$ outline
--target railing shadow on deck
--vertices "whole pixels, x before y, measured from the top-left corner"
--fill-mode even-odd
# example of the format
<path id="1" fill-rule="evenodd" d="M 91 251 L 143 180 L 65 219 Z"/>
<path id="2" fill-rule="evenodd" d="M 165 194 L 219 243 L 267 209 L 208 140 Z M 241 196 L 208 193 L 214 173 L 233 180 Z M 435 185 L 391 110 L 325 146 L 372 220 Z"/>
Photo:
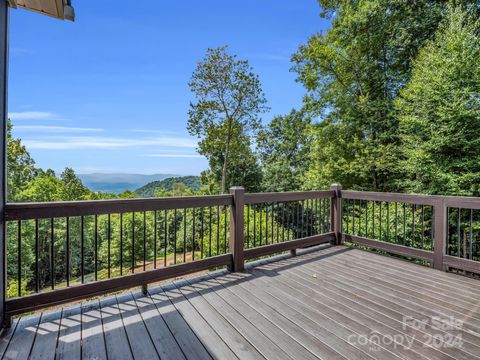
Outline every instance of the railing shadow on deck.
<path id="1" fill-rule="evenodd" d="M 15 331 L 15 327 L 23 327 L 23 331 L 35 333 L 37 337 L 47 337 L 51 334 L 58 334 L 57 346 L 62 348 L 70 346 L 76 349 L 75 342 L 99 341 L 98 336 L 109 336 L 110 332 L 122 338 L 128 333 L 138 336 L 138 324 L 143 322 L 149 331 L 168 331 L 168 321 L 175 321 L 177 326 L 185 328 L 184 334 L 190 334 L 192 343 L 198 341 L 197 336 L 191 330 L 187 321 L 181 317 L 176 309 L 180 302 L 190 302 L 193 298 L 250 281 L 252 276 L 247 273 L 259 266 L 278 263 L 280 261 L 293 258 L 293 255 L 278 255 L 267 259 L 258 260 L 247 264 L 243 277 L 228 278 L 230 272 L 226 270 L 221 270 L 187 279 L 176 280 L 169 284 L 152 287 L 145 296 L 142 292 L 130 292 L 98 300 L 88 302 L 76 306 L 54 311 L 48 311 L 42 314 L 29 315 L 20 320 L 16 321 L 11 330 Z M 342 248 L 326 253 L 319 251 L 328 248 L 333 249 L 336 247 L 322 245 L 302 250 L 295 263 L 278 265 L 274 271 L 265 269 L 255 276 L 276 277 L 279 271 L 287 270 L 297 266 L 319 261 L 352 250 L 348 248 Z M 301 259 L 301 255 L 316 255 Z M 3 334 L 0 343 L 4 341 L 7 334 Z M 121 347 L 125 346 L 126 342 L 117 344 Z M 221 284 L 215 280 L 222 277 Z M 158 352 L 162 349 L 154 349 Z M 129 350 L 126 346 L 124 351 Z"/>

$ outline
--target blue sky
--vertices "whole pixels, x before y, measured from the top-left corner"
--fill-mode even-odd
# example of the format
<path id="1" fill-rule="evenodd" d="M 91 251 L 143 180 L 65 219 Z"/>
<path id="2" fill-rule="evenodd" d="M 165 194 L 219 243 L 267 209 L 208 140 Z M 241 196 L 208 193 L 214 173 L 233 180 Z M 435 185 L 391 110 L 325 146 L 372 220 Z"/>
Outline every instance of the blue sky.
<path id="1" fill-rule="evenodd" d="M 22 10 L 12 10 L 10 20 L 9 112 L 14 126 L 14 135 L 22 139 L 39 166 L 60 171 L 67 165 L 80 173 L 100 172 L 197 174 L 208 166 L 206 160 L 195 152 L 197 139 L 190 137 L 186 130 L 188 105 L 192 97 L 187 85 L 197 60 L 203 57 L 207 48 L 226 45 L 242 59 L 248 59 L 261 80 L 271 111 L 262 117 L 265 124 L 275 115 L 288 113 L 292 107 L 300 107 L 304 89 L 295 82 L 295 74 L 289 71 L 291 54 L 314 33 L 328 28 L 328 23 L 319 17 L 320 10 L 316 0 L 244 0 L 240 1 L 202 0 L 132 2 L 113 0 L 91 1 L 73 0 L 76 22 L 61 21 Z"/>

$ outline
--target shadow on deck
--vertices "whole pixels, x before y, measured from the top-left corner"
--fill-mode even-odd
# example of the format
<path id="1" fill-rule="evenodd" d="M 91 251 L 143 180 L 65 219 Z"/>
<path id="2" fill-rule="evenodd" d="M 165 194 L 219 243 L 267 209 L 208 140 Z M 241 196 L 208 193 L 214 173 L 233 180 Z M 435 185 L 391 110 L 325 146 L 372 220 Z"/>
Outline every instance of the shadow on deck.
<path id="1" fill-rule="evenodd" d="M 250 264 L 244 273 L 217 272 L 151 289 L 148 296 L 134 292 L 85 303 L 79 306 L 22 317 L 3 333 L 0 339 L 0 355 L 6 359 L 133 359 L 212 359 L 263 359 L 480 359 L 480 282 L 395 259 L 341 246 L 323 247 L 301 252 L 296 257 L 282 256 Z"/>

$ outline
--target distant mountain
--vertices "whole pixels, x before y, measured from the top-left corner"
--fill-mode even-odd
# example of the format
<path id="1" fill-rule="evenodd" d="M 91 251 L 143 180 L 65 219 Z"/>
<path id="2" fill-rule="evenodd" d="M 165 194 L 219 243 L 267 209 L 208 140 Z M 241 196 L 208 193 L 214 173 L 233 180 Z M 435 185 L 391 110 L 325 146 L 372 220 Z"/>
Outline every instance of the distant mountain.
<path id="1" fill-rule="evenodd" d="M 156 181 L 177 176 L 176 174 L 154 174 L 150 175 L 140 174 L 127 174 L 115 173 L 111 174 L 107 173 L 93 173 L 89 174 L 78 174 L 78 177 L 82 180 L 83 184 L 93 191 L 107 192 L 120 193 L 126 190 L 132 191 L 144 185 L 153 181 Z"/>
<path id="2" fill-rule="evenodd" d="M 172 177 L 166 178 L 162 180 L 156 181 L 151 182 L 135 190 L 135 193 L 142 197 L 153 197 L 158 189 L 162 189 L 168 191 L 173 191 L 173 185 L 177 183 L 183 183 L 187 187 L 195 191 L 199 191 L 201 184 L 199 176 L 182 176 L 180 177 Z"/>

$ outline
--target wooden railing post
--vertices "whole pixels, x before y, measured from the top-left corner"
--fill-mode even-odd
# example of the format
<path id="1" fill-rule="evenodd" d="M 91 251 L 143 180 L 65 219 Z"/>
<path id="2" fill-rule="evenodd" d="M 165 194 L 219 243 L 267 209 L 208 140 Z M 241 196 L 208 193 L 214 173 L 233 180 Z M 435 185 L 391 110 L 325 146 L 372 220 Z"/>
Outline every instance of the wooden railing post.
<path id="1" fill-rule="evenodd" d="M 434 248 L 433 267 L 439 270 L 444 270 L 443 258 L 446 253 L 446 242 L 447 220 L 447 208 L 443 199 L 438 197 L 434 204 L 434 220 L 433 227 L 434 237 L 433 244 Z"/>
<path id="2" fill-rule="evenodd" d="M 229 270 L 235 272 L 244 270 L 244 252 L 243 254 L 244 246 L 244 194 L 245 192 L 243 187 L 231 187 L 230 192 L 233 196 L 233 202 L 230 213 L 230 230 L 229 249 L 233 257 L 233 263 Z"/>
<path id="3" fill-rule="evenodd" d="M 332 184 L 330 188 L 335 191 L 335 197 L 331 201 L 331 231 L 334 232 L 335 238 L 335 244 L 339 245 L 342 243 L 341 230 L 342 211 L 341 194 L 342 187 L 341 184 Z"/>

